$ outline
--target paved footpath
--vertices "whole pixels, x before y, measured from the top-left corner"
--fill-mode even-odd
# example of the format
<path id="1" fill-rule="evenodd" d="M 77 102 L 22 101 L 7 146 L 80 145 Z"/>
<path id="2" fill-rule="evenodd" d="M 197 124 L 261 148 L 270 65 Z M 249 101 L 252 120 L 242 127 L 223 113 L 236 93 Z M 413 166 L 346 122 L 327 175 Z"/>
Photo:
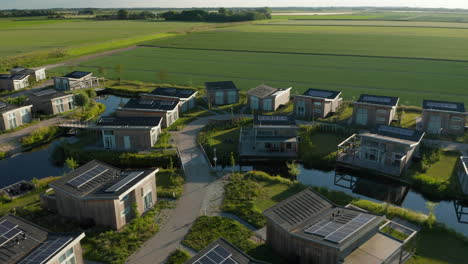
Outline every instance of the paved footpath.
<path id="1" fill-rule="evenodd" d="M 178 146 L 185 171 L 186 182 L 183 195 L 179 200 L 176 207 L 170 214 L 166 223 L 156 235 L 145 243 L 140 249 L 126 261 L 130 264 L 148 264 L 163 263 L 170 253 L 179 247 L 180 243 L 188 232 L 193 222 L 203 213 L 201 211 L 208 185 L 215 180 L 211 173 L 210 166 L 196 140 L 198 132 L 207 123 L 209 119 L 203 118 L 195 121 L 188 125 L 181 131 L 174 134 L 175 140 Z"/>

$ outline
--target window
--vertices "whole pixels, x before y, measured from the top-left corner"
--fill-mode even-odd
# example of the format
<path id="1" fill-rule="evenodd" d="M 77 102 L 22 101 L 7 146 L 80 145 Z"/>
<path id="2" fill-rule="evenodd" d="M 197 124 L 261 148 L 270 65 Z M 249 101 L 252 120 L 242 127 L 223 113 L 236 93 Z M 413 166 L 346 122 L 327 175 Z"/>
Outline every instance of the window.
<path id="1" fill-rule="evenodd" d="M 363 108 L 358 108 L 356 111 L 356 124 L 361 125 L 367 125 L 368 116 L 367 109 Z"/>
<path id="2" fill-rule="evenodd" d="M 62 99 L 59 99 L 55 101 L 56 109 L 57 113 L 62 113 L 64 112 L 64 108 L 63 101 Z"/>
<path id="3" fill-rule="evenodd" d="M 103 131 L 104 135 L 114 135 L 114 131 L 112 130 L 105 130 Z"/>
<path id="4" fill-rule="evenodd" d="M 288 142 L 287 144 L 286 142 L 286 148 L 288 149 L 292 149 L 292 143 Z"/>
<path id="5" fill-rule="evenodd" d="M 457 117 L 453 117 L 452 116 L 451 121 L 455 122 L 459 122 L 463 121 L 463 118 Z"/>
<path id="6" fill-rule="evenodd" d="M 254 96 L 250 96 L 250 108 L 253 110 L 258 110 L 259 106 L 259 100 L 258 98 Z"/>
<path id="7" fill-rule="evenodd" d="M 144 197 L 144 210 L 146 211 L 152 208 L 153 204 L 152 192 L 147 193 Z"/>
<path id="8" fill-rule="evenodd" d="M 383 109 L 378 109 L 377 112 L 377 114 L 387 115 L 388 114 L 387 110 Z"/>
<path id="9" fill-rule="evenodd" d="M 296 103 L 296 114 L 300 116 L 304 116 L 305 114 L 305 101 L 303 100 L 297 100 Z"/>
<path id="10" fill-rule="evenodd" d="M 215 95 L 215 104 L 219 105 L 224 104 L 224 92 L 216 92 Z"/>
<path id="11" fill-rule="evenodd" d="M 236 101 L 237 97 L 237 91 L 230 91 L 226 94 L 228 94 L 228 104 L 231 104 L 236 103 L 237 99 Z"/>
<path id="12" fill-rule="evenodd" d="M 376 122 L 379 123 L 385 123 L 386 119 L 385 117 L 376 117 Z"/>
<path id="13" fill-rule="evenodd" d="M 428 126 L 427 129 L 428 132 L 434 134 L 438 134 L 441 132 L 442 126 L 442 120 L 441 116 L 431 116 L 429 120 Z"/>
<path id="14" fill-rule="evenodd" d="M 31 116 L 28 110 L 29 109 L 24 108 L 22 110 L 21 108 L 21 113 L 22 123 L 25 124 L 30 122 L 31 120 Z"/>
<path id="15" fill-rule="evenodd" d="M 58 257 L 60 258 L 58 259 L 60 264 L 75 264 L 76 262 L 74 251 L 74 250 L 73 246 L 72 248 L 68 249 L 65 253 Z"/>
<path id="16" fill-rule="evenodd" d="M 273 99 L 264 99 L 263 102 L 263 110 L 266 111 L 273 111 L 272 100 Z"/>
<path id="17" fill-rule="evenodd" d="M 17 127 L 16 114 L 17 113 L 9 113 L 8 115 L 8 119 L 10 127 L 10 129 L 12 129 Z"/>
<path id="18" fill-rule="evenodd" d="M 314 108 L 314 113 L 320 113 L 318 114 L 322 113 L 322 109 L 316 108 Z"/>
<path id="19" fill-rule="evenodd" d="M 322 103 L 320 102 L 314 102 L 314 106 L 317 107 L 321 107 L 322 105 Z"/>
<path id="20" fill-rule="evenodd" d="M 450 129 L 457 130 L 461 129 L 461 126 L 457 125 L 452 125 L 451 124 Z"/>
<path id="21" fill-rule="evenodd" d="M 69 110 L 71 110 L 75 108 L 75 104 L 74 103 L 73 98 L 69 98 L 68 105 Z"/>

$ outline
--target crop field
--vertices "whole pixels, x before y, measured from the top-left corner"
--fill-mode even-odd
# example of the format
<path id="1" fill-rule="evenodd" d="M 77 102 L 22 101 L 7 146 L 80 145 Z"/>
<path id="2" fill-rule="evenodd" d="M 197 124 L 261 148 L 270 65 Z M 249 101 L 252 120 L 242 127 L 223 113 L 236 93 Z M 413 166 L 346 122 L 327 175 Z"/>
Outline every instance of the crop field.
<path id="1" fill-rule="evenodd" d="M 117 40 L 136 38 L 147 35 L 153 35 L 168 32 L 182 32 L 197 27 L 206 25 L 202 23 L 147 21 L 111 21 L 73 20 L 56 20 L 34 19 L 27 20 L 23 19 L 18 20 L 6 19 L 0 19 L 0 57 L 8 57 L 38 51 L 81 46 L 99 43 L 111 42 Z"/>
<path id="2" fill-rule="evenodd" d="M 167 79 L 163 82 L 184 85 L 202 86 L 205 81 L 232 80 L 244 91 L 263 83 L 278 87 L 286 87 L 293 86 L 293 94 L 303 93 L 309 87 L 342 90 L 346 99 L 356 99 L 360 93 L 368 93 L 386 95 L 395 95 L 401 97 L 401 104 L 410 105 L 420 105 L 423 98 L 430 98 L 468 102 L 468 94 L 465 87 L 468 82 L 468 62 L 433 61 L 398 59 L 372 58 L 271 53 L 180 49 L 144 47 L 88 61 L 79 65 L 76 69 L 95 71 L 98 66 L 106 67 L 106 77 L 114 79 L 118 77 L 114 70 L 117 64 L 123 65 L 122 79 L 150 82 L 160 82 L 159 72 L 164 70 Z M 68 66 L 54 70 L 58 73 L 64 73 L 71 70 Z"/>

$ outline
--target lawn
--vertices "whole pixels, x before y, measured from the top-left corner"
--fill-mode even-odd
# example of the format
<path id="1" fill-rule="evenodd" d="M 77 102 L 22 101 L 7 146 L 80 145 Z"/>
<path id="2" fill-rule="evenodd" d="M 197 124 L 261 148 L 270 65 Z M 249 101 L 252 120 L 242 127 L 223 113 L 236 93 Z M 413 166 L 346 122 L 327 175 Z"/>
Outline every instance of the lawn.
<path id="1" fill-rule="evenodd" d="M 178 198 L 182 195 L 183 189 L 184 179 L 182 175 L 182 171 L 177 169 L 161 169 L 156 175 L 157 195 L 161 198 Z"/>
<path id="2" fill-rule="evenodd" d="M 179 49 L 141 48 L 96 59 L 79 64 L 76 69 L 92 71 L 96 71 L 99 66 L 106 67 L 105 77 L 112 79 L 119 78 L 115 71 L 116 65 L 123 65 L 122 79 L 152 83 L 160 82 L 158 74 L 163 69 L 167 74 L 167 83 L 203 88 L 206 81 L 233 80 L 241 90 L 246 91 L 253 88 L 262 83 L 277 87 L 293 87 L 292 94 L 300 94 L 309 88 L 317 88 L 337 90 L 341 90 L 345 100 L 356 100 L 361 93 L 398 96 L 401 98 L 401 104 L 408 105 L 421 106 L 422 99 L 435 98 L 439 100 L 468 102 L 468 96 L 466 92 L 467 74 L 468 63 L 439 61 L 331 56 L 267 53 L 254 53 L 246 52 Z M 69 67 L 61 67 L 51 71 L 57 74 L 63 74 L 70 71 Z M 439 93 L 443 89 L 445 93 Z"/>
<path id="3" fill-rule="evenodd" d="M 421 112 L 417 111 L 404 111 L 403 117 L 401 121 L 400 126 L 408 128 L 415 129 L 416 127 L 416 119 L 420 117 L 421 117 Z"/>

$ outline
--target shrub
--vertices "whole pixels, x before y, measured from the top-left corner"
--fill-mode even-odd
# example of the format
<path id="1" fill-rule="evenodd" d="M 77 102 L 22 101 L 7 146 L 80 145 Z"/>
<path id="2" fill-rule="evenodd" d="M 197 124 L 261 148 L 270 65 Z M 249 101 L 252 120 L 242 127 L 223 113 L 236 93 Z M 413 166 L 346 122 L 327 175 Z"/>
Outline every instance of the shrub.
<path id="1" fill-rule="evenodd" d="M 169 264 L 182 264 L 189 260 L 191 258 L 189 254 L 182 250 L 178 249 L 171 253 L 166 263 Z"/>
<path id="2" fill-rule="evenodd" d="M 34 131 L 28 136 L 26 136 L 21 139 L 21 143 L 23 147 L 28 147 L 39 144 L 43 143 L 48 142 L 51 140 L 64 132 L 64 129 L 60 128 L 56 126 L 53 126 L 49 127 L 43 127 L 38 129 Z"/>
<path id="3" fill-rule="evenodd" d="M 1 152 L 0 150 L 0 160 L 6 157 L 7 153 L 5 152 Z"/>

